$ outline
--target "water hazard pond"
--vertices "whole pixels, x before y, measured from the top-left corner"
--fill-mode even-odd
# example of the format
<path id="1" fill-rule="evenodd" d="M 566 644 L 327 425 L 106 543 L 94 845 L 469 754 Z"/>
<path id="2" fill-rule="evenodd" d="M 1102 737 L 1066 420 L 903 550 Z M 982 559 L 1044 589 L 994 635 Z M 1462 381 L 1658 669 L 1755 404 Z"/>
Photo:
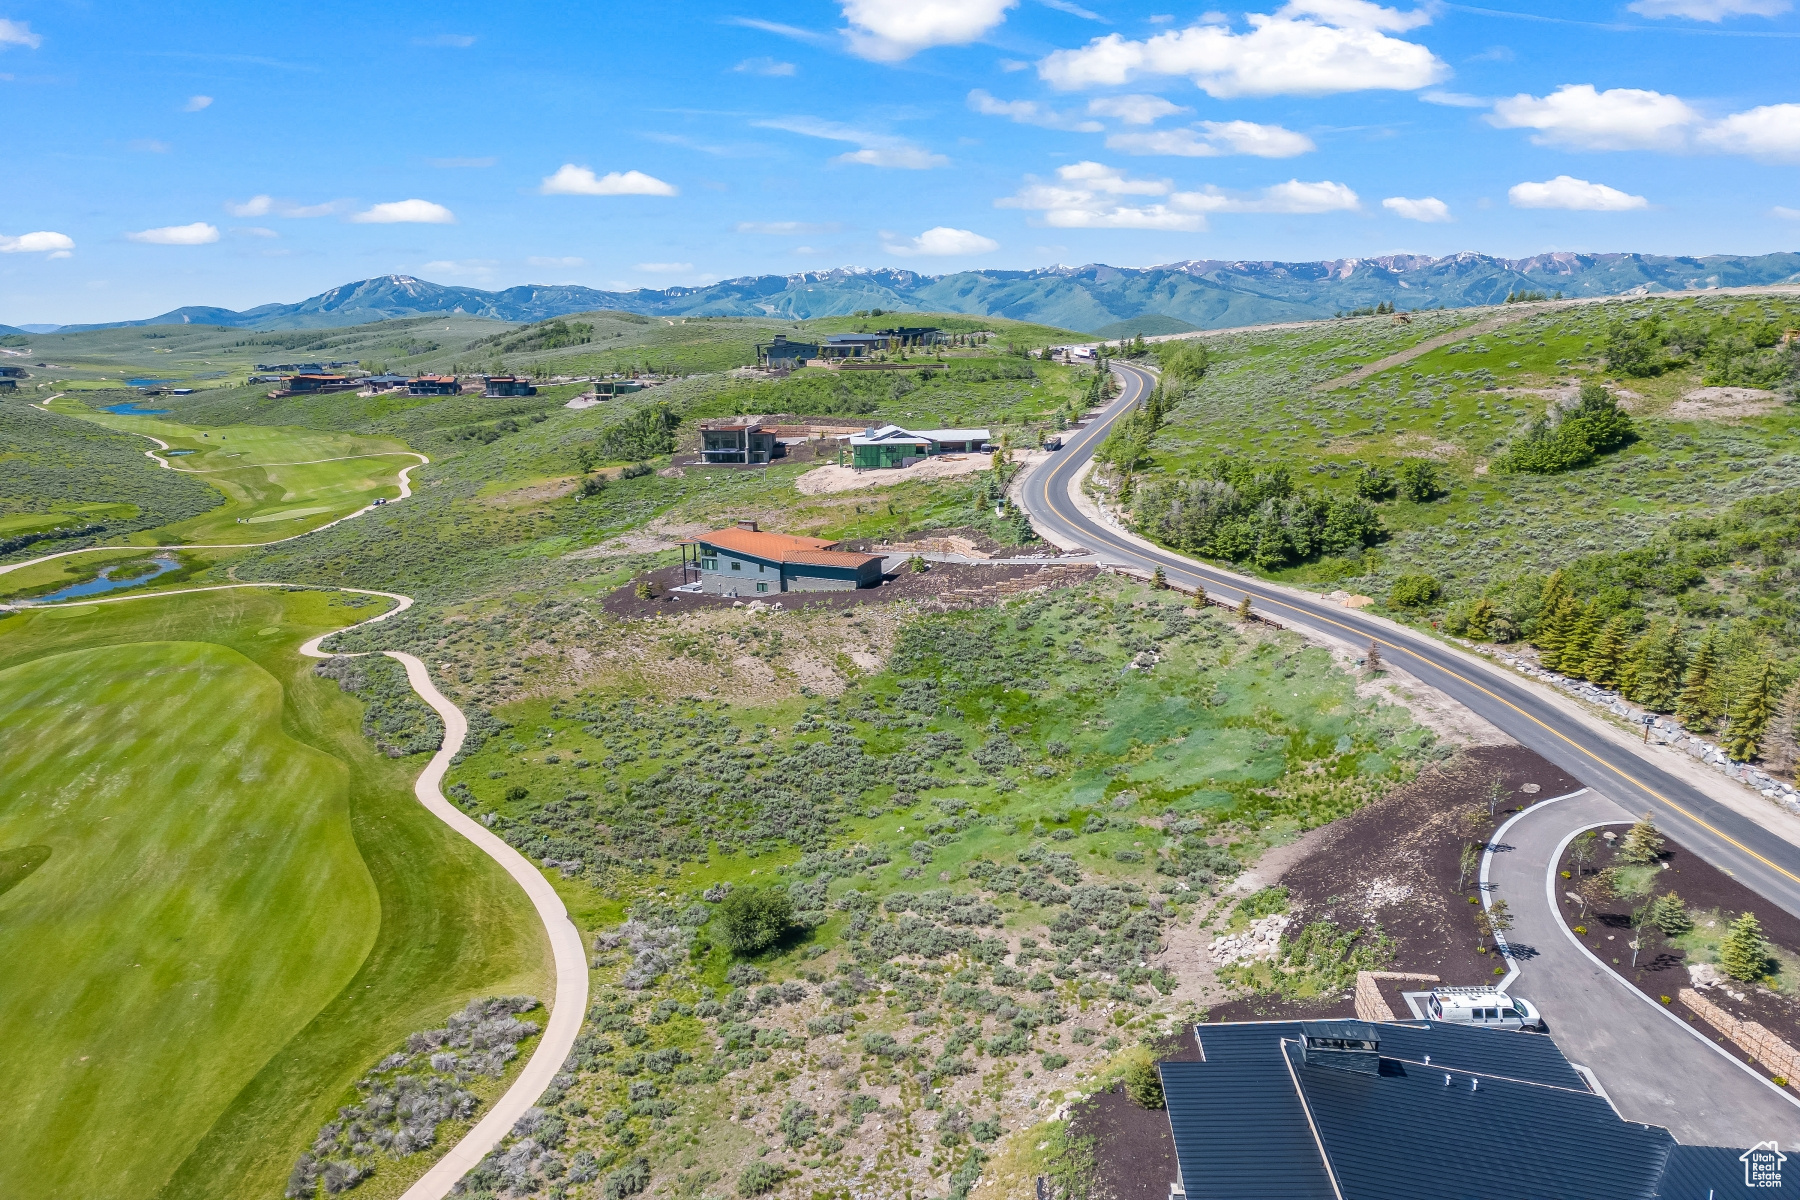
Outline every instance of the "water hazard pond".
<path id="1" fill-rule="evenodd" d="M 121 564 L 103 569 L 97 578 L 73 585 L 50 594 L 34 598 L 30 603 L 41 604 L 81 598 L 112 591 L 144 585 L 178 568 L 180 564 L 174 557 L 159 555 L 149 560 L 155 569 L 123 578 L 115 578 L 115 573 L 129 566 L 139 566 L 143 564 Z"/>

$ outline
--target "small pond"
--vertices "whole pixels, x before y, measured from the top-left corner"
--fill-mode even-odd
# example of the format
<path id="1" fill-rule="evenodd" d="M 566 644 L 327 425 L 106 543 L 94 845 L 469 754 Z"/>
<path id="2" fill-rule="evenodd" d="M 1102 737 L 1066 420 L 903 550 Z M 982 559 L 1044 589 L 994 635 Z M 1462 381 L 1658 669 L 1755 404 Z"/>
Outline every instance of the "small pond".
<path id="1" fill-rule="evenodd" d="M 196 453 L 195 449 L 171 449 L 163 452 L 164 457 L 173 457 L 189 455 Z"/>
<path id="2" fill-rule="evenodd" d="M 141 408 L 134 402 L 125 402 L 120 404 L 105 407 L 103 411 L 119 415 L 167 415 L 171 410 Z"/>
<path id="3" fill-rule="evenodd" d="M 155 566 L 155 571 L 129 578 L 115 579 L 110 576 L 124 564 L 103 569 L 96 579 L 76 584 L 50 594 L 34 598 L 30 603 L 43 604 L 81 598 L 111 591 L 144 585 L 178 568 L 179 564 L 174 557 L 158 555 L 150 560 Z"/>

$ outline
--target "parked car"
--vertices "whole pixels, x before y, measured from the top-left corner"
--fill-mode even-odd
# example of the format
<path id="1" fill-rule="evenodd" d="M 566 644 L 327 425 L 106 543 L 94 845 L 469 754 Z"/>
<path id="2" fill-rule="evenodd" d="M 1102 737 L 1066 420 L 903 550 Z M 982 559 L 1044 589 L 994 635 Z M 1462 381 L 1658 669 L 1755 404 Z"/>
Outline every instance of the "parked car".
<path id="1" fill-rule="evenodd" d="M 1541 1015 L 1529 1001 L 1490 989 L 1471 987 L 1440 987 L 1432 990 L 1425 1007 L 1431 1017 L 1440 1021 L 1497 1029 L 1526 1029 L 1544 1031 L 1545 1025 Z"/>

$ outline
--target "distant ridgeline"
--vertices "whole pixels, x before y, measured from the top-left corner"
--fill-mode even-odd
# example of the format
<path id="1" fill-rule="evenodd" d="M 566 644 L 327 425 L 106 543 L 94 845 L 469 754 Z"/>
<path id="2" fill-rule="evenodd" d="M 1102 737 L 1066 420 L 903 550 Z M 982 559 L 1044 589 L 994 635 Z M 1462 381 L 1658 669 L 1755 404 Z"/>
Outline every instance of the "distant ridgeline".
<path id="1" fill-rule="evenodd" d="M 1442 258 L 1404 255 L 1298 263 L 1194 260 L 1140 269 L 1094 265 L 1015 271 L 979 270 L 934 277 L 897 269 L 842 268 L 828 271 L 735 278 L 706 286 L 612 292 L 571 285 L 526 285 L 495 291 L 437 285 L 408 276 L 391 275 L 350 283 L 294 304 L 269 304 L 242 311 L 188 306 L 146 320 L 62 327 L 60 333 L 123 326 L 197 324 L 260 329 L 337 327 L 430 313 L 457 313 L 512 322 L 534 322 L 599 309 L 668 317 L 728 316 L 803 319 L 849 315 L 864 310 L 943 312 L 1002 317 L 1118 337 L 1318 318 L 1384 306 L 1403 310 L 1500 304 L 1520 296 L 1557 293 L 1570 297 L 1685 291 L 1800 281 L 1800 253 L 1702 257 L 1556 253 L 1511 260 L 1466 252 Z"/>

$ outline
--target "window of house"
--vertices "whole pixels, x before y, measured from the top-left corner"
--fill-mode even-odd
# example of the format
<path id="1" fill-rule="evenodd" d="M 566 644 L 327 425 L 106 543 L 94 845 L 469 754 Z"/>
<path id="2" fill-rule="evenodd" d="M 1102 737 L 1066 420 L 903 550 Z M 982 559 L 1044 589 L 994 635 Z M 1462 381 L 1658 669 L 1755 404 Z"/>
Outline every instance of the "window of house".
<path id="1" fill-rule="evenodd" d="M 740 561 L 734 560 L 731 563 L 731 569 L 735 571 L 742 571 L 742 565 Z"/>
<path id="2" fill-rule="evenodd" d="M 760 580 L 756 585 L 757 592 L 762 593 L 766 593 L 768 590 L 768 583 Z"/>
<path id="3" fill-rule="evenodd" d="M 718 559 L 711 557 L 701 559 L 702 570 L 713 571 L 718 571 Z"/>
<path id="4" fill-rule="evenodd" d="M 759 573 L 766 572 L 766 565 L 758 563 L 758 567 Z"/>

